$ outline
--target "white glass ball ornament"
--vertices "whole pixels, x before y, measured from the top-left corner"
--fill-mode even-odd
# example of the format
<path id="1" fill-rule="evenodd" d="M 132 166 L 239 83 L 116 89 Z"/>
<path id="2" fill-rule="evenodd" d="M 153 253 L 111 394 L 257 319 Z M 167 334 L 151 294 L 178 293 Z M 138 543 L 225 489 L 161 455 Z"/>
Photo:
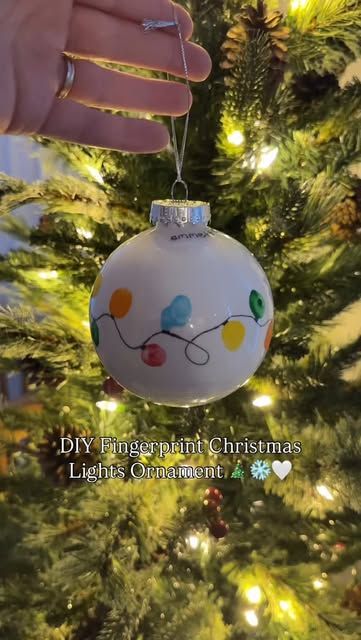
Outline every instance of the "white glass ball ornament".
<path id="1" fill-rule="evenodd" d="M 108 373 L 123 387 L 144 399 L 161 404 L 184 407 L 200 405 L 225 397 L 245 383 L 258 368 L 268 350 L 272 335 L 274 309 L 271 290 L 264 271 L 250 252 L 236 240 L 207 226 L 210 218 L 209 204 L 201 202 L 164 200 L 152 203 L 151 220 L 157 226 L 140 234 L 121 245 L 111 254 L 98 275 L 91 294 L 90 309 L 91 334 L 99 357 Z"/>

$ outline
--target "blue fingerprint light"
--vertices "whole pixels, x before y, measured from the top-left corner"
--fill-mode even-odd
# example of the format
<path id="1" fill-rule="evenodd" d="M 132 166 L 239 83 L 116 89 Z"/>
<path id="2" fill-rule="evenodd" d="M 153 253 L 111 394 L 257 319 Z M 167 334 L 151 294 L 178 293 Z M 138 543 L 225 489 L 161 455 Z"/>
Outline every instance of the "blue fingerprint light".
<path id="1" fill-rule="evenodd" d="M 173 300 L 170 305 L 163 310 L 161 314 L 161 327 L 163 331 L 170 331 L 172 327 L 180 327 L 186 325 L 191 316 L 192 310 L 191 300 L 186 296 L 182 295 L 178 295 Z"/>

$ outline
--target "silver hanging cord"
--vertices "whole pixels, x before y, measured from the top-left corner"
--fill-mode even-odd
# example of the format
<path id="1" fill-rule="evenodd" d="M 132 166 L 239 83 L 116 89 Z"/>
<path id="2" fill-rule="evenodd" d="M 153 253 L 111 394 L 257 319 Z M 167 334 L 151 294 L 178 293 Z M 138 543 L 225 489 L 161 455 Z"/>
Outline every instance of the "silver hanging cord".
<path id="1" fill-rule="evenodd" d="M 185 190 L 185 200 L 188 200 L 188 186 L 182 177 L 182 173 L 189 126 L 190 110 L 191 105 L 190 98 L 190 87 L 188 66 L 185 51 L 184 43 L 179 23 L 177 17 L 174 2 L 173 5 L 173 11 L 174 21 L 161 21 L 145 19 L 142 24 L 146 32 L 151 31 L 155 29 L 175 26 L 177 28 L 180 44 L 181 53 L 188 93 L 188 108 L 185 123 L 183 137 L 180 152 L 179 149 L 175 124 L 175 119 L 172 115 L 171 120 L 172 139 L 174 152 L 177 176 L 171 188 L 171 196 L 174 201 L 175 198 L 174 193 L 177 184 L 181 184 Z M 169 75 L 167 72 L 167 77 L 169 80 Z"/>
<path id="2" fill-rule="evenodd" d="M 145 19 L 142 24 L 142 27 L 143 25 L 145 31 L 150 31 L 161 28 L 164 28 L 176 26 L 177 23 L 174 21 L 163 21 L 159 20 L 159 21 L 149 19 Z"/>

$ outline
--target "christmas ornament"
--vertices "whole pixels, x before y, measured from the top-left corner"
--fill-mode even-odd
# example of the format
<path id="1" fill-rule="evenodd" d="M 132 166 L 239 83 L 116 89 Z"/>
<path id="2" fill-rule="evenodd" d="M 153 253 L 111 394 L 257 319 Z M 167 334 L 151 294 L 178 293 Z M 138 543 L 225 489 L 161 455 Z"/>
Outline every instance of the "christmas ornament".
<path id="1" fill-rule="evenodd" d="M 189 119 L 190 102 L 182 143 L 179 151 L 174 117 L 171 121 L 177 176 L 171 190 L 172 200 L 153 201 L 150 220 L 156 225 L 155 229 L 146 231 L 126 242 L 113 252 L 104 265 L 94 284 L 90 304 L 90 324 L 92 338 L 99 356 L 108 373 L 124 388 L 147 400 L 160 404 L 185 407 L 204 404 L 224 397 L 245 383 L 262 362 L 268 348 L 272 332 L 273 306 L 271 291 L 265 274 L 251 253 L 238 242 L 219 232 L 206 227 L 211 217 L 208 203 L 188 201 L 188 188 L 182 177 L 182 172 Z M 186 83 L 189 90 L 189 77 L 184 44 L 175 9 L 173 5 L 174 24 L 177 28 Z M 146 31 L 165 27 L 163 21 L 144 19 L 143 26 Z M 186 189 L 186 200 L 174 200 L 174 189 L 178 183 Z"/>
<path id="2" fill-rule="evenodd" d="M 205 500 L 212 500 L 219 505 L 223 500 L 223 495 L 219 489 L 215 487 L 211 487 L 206 489 L 205 494 L 204 493 Z"/>
<path id="3" fill-rule="evenodd" d="M 124 390 L 123 387 L 118 384 L 113 378 L 109 377 L 104 381 L 103 385 L 103 389 L 104 393 L 111 397 L 118 397 L 122 394 Z"/>
<path id="4" fill-rule="evenodd" d="M 211 514 L 215 514 L 216 512 L 220 512 L 221 508 L 218 502 L 214 500 L 210 499 L 204 499 L 203 504 L 205 511 Z"/>
<path id="5" fill-rule="evenodd" d="M 210 217 L 208 203 L 170 200 L 152 202 L 151 218 L 157 228 L 144 232 L 123 244 L 111 254 L 97 278 L 91 295 L 90 310 L 91 333 L 98 354 L 108 373 L 123 387 L 148 400 L 173 406 L 199 405 L 222 398 L 238 388 L 252 376 L 264 358 L 272 336 L 273 308 L 271 290 L 263 270 L 249 251 L 235 240 L 206 226 Z"/>
<path id="6" fill-rule="evenodd" d="M 61 485 L 67 485 L 73 482 L 69 477 L 70 468 L 69 464 L 74 462 L 74 471 L 73 475 L 75 475 L 82 469 L 84 464 L 87 469 L 92 466 L 97 462 L 98 458 L 94 449 L 88 453 L 84 444 L 79 440 L 79 453 L 74 450 L 67 453 L 61 453 L 60 446 L 60 438 L 67 437 L 72 439 L 91 436 L 90 432 L 85 431 L 81 431 L 74 427 L 55 426 L 53 429 L 46 433 L 43 440 L 38 444 L 37 449 L 38 459 L 41 467 L 45 475 L 55 483 Z"/>
<path id="7" fill-rule="evenodd" d="M 219 539 L 224 538 L 227 534 L 229 530 L 229 525 L 223 520 L 216 520 L 210 524 L 209 527 L 210 532 L 215 538 Z"/>

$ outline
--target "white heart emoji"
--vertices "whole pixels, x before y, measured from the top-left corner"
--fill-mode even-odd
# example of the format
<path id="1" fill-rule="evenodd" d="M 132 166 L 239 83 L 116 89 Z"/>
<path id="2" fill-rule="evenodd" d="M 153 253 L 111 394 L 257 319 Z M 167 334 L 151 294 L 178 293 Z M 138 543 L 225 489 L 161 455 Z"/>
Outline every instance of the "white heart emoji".
<path id="1" fill-rule="evenodd" d="M 292 463 L 289 461 L 284 461 L 282 462 L 277 460 L 272 463 L 272 469 L 273 471 L 277 476 L 280 480 L 284 480 L 290 472 L 292 468 Z"/>

